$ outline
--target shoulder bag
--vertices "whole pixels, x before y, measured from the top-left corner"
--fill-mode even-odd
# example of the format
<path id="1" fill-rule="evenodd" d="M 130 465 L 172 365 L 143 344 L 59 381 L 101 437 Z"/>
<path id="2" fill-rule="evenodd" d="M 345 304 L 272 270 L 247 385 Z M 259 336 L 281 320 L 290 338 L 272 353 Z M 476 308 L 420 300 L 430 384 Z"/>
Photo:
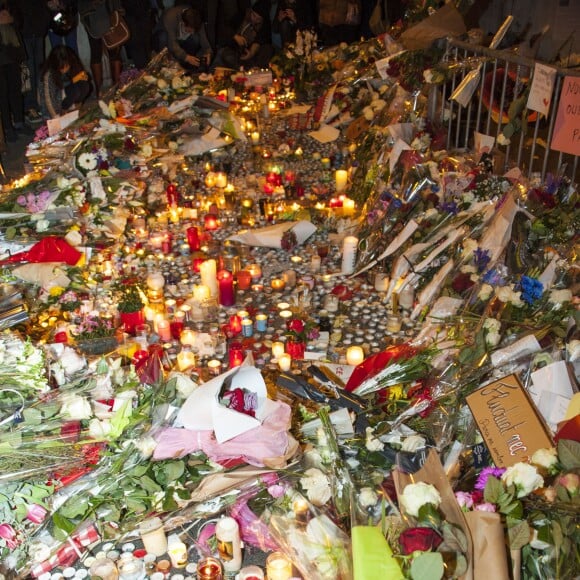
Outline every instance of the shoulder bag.
<path id="1" fill-rule="evenodd" d="M 113 10 L 111 13 L 111 27 L 105 34 L 104 32 L 102 39 L 104 44 L 107 49 L 111 50 L 124 44 L 130 39 L 130 31 L 127 24 L 119 10 Z"/>

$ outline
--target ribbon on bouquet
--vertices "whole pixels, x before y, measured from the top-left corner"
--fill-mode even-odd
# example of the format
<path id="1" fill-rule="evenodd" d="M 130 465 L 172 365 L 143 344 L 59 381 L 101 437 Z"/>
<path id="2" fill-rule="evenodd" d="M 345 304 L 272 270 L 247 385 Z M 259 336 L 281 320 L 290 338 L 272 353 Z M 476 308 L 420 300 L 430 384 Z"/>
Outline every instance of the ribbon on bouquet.
<path id="1" fill-rule="evenodd" d="M 30 571 L 31 576 L 37 578 L 46 573 L 52 571 L 56 566 L 65 567 L 70 566 L 76 562 L 82 555 L 82 553 L 86 547 L 100 540 L 100 536 L 95 526 L 91 524 L 79 530 L 77 530 L 72 534 L 67 539 L 50 558 L 41 563 L 36 564 Z"/>

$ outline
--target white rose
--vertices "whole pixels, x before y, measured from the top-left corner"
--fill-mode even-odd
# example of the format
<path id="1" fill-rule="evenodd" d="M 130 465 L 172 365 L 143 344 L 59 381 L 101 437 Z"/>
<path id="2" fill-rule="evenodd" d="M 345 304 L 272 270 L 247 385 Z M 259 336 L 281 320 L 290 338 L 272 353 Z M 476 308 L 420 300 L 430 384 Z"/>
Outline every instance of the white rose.
<path id="1" fill-rule="evenodd" d="M 41 219 L 36 222 L 36 231 L 40 233 L 45 231 L 49 229 L 50 223 L 48 220 Z"/>
<path id="2" fill-rule="evenodd" d="M 364 116 L 367 121 L 371 121 L 374 119 L 374 115 L 375 115 L 373 110 L 372 107 L 368 106 L 363 108 L 363 114 Z"/>
<path id="3" fill-rule="evenodd" d="M 572 340 L 567 344 L 566 348 L 570 362 L 575 362 L 580 359 L 580 340 Z"/>
<path id="4" fill-rule="evenodd" d="M 425 83 L 431 83 L 433 80 L 433 72 L 431 69 L 427 69 L 423 71 L 423 74 Z"/>
<path id="5" fill-rule="evenodd" d="M 406 486 L 399 500 L 399 502 L 404 509 L 406 513 L 412 516 L 417 517 L 421 507 L 427 504 L 431 504 L 438 508 L 441 502 L 441 497 L 438 491 L 433 485 L 421 482 L 410 484 Z"/>
<path id="6" fill-rule="evenodd" d="M 168 87 L 168 83 L 163 79 L 158 79 L 157 82 L 157 87 L 161 90 L 163 90 L 167 88 Z"/>
<path id="7" fill-rule="evenodd" d="M 65 371 L 66 375 L 70 377 L 78 372 L 82 371 L 86 366 L 86 360 L 81 356 L 71 347 L 65 346 L 59 358 L 59 361 Z"/>
<path id="8" fill-rule="evenodd" d="M 365 508 L 373 506 L 377 503 L 378 499 L 378 495 L 371 487 L 365 487 L 361 489 L 359 497 L 359 502 L 362 507 Z"/>
<path id="9" fill-rule="evenodd" d="M 92 410 L 89 401 L 84 397 L 72 394 L 65 394 L 62 399 L 61 414 L 67 418 L 73 420 L 84 420 L 92 417 Z"/>
<path id="10" fill-rule="evenodd" d="M 102 421 L 94 417 L 89 423 L 89 434 L 91 438 L 99 440 L 106 439 L 112 429 L 111 423 L 107 420 Z"/>
<path id="11" fill-rule="evenodd" d="M 512 294 L 512 289 L 508 286 L 502 286 L 496 288 L 495 293 L 496 297 L 502 302 L 504 303 L 508 303 Z"/>
<path id="12" fill-rule="evenodd" d="M 557 305 L 567 302 L 571 302 L 573 297 L 571 290 L 567 289 L 555 289 L 550 292 L 548 299 L 550 303 Z"/>
<path id="13" fill-rule="evenodd" d="M 134 441 L 135 446 L 141 453 L 144 459 L 149 458 L 153 453 L 157 445 L 156 441 L 153 437 L 149 436 L 144 436 Z"/>
<path id="14" fill-rule="evenodd" d="M 141 147 L 141 154 L 145 157 L 147 158 L 152 156 L 153 152 L 153 148 L 152 148 L 151 144 L 147 143 Z"/>
<path id="15" fill-rule="evenodd" d="M 557 465 L 558 460 L 556 448 L 543 448 L 535 451 L 532 456 L 530 460 L 532 464 L 549 470 Z"/>
<path id="16" fill-rule="evenodd" d="M 310 468 L 304 472 L 304 476 L 299 480 L 302 487 L 306 492 L 308 498 L 314 505 L 319 506 L 325 505 L 331 499 L 331 491 L 329 479 L 322 471 L 316 468 Z"/>
<path id="17" fill-rule="evenodd" d="M 194 391 L 197 387 L 196 383 L 187 376 L 181 373 L 175 373 L 170 376 L 176 379 L 176 389 L 180 396 L 185 399 Z"/>
<path id="18" fill-rule="evenodd" d="M 491 295 L 493 291 L 493 287 L 491 285 L 483 283 L 481 287 L 478 295 L 478 299 L 482 301 L 484 301 L 488 300 Z"/>
<path id="19" fill-rule="evenodd" d="M 374 437 L 373 433 L 373 429 L 371 427 L 367 427 L 366 430 L 366 443 L 365 443 L 367 450 L 372 451 L 380 451 L 384 449 L 384 445 L 378 438 Z"/>
<path id="20" fill-rule="evenodd" d="M 522 463 L 520 462 L 508 467 L 502 476 L 502 481 L 507 485 L 514 485 L 517 491 L 517 497 L 520 498 L 529 494 L 533 491 L 543 486 L 544 482 L 543 477 L 539 475 L 535 467 L 527 463 Z"/>
<path id="21" fill-rule="evenodd" d="M 417 450 L 422 449 L 426 446 L 426 442 L 425 438 L 419 435 L 411 435 L 404 440 L 402 444 L 402 451 L 412 452 L 416 452 Z"/>
<path id="22" fill-rule="evenodd" d="M 511 142 L 512 141 L 508 138 L 502 133 L 499 133 L 501 134 L 497 137 L 497 141 L 498 145 L 502 146 L 506 146 L 510 144 Z"/>

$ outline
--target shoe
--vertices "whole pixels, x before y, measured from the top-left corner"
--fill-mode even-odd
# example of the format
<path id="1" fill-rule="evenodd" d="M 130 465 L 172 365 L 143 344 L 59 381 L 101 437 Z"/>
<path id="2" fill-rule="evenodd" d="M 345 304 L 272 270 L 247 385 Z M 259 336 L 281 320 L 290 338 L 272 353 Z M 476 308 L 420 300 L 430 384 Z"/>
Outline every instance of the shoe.
<path id="1" fill-rule="evenodd" d="M 35 125 L 39 124 L 43 122 L 43 117 L 36 109 L 32 108 L 27 111 L 25 115 L 26 123 L 30 125 Z"/>

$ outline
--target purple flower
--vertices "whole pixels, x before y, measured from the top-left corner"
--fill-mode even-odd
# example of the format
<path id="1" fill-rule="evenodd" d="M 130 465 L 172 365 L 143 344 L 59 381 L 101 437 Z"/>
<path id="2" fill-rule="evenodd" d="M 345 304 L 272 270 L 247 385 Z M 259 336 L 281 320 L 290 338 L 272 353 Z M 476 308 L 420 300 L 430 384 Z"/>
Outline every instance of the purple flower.
<path id="1" fill-rule="evenodd" d="M 477 248 L 474 252 L 474 262 L 478 272 L 481 273 L 485 270 L 491 258 L 489 250 L 484 250 Z"/>
<path id="2" fill-rule="evenodd" d="M 505 468 L 485 467 L 480 473 L 474 487 L 478 490 L 483 491 L 486 485 L 488 477 L 492 476 L 500 479 L 501 475 L 507 470 Z"/>

